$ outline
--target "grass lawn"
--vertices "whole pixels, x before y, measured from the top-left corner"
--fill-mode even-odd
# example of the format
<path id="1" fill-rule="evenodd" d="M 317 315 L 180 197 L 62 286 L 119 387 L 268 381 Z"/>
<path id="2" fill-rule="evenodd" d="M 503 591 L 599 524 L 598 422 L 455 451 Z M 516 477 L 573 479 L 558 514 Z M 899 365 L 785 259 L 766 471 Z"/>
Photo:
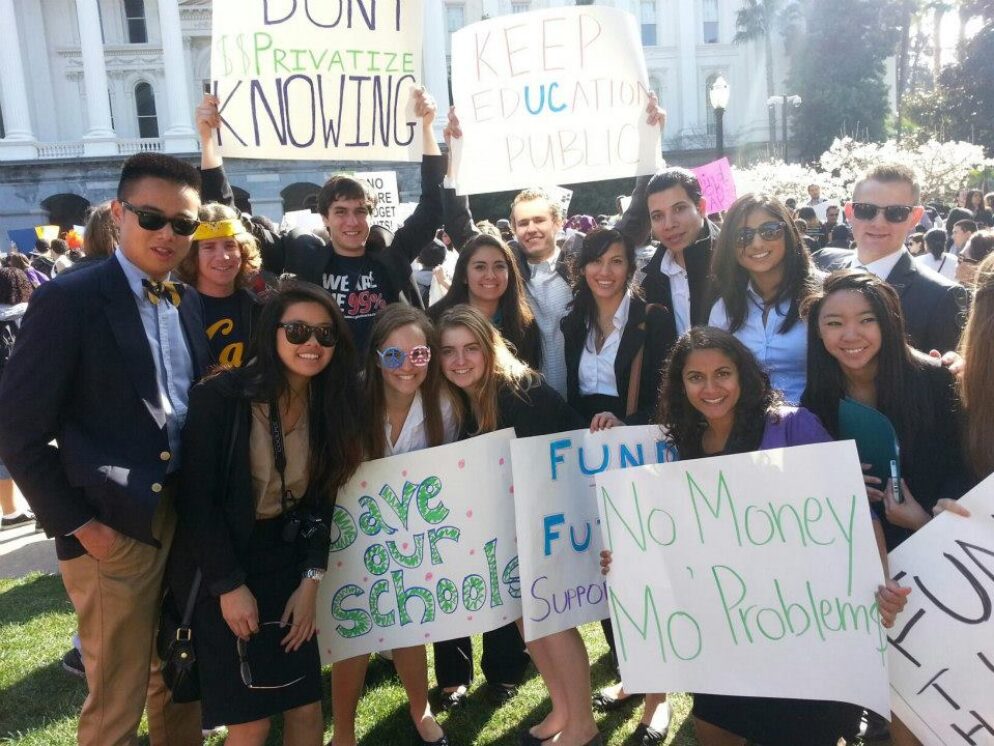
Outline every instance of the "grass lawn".
<path id="1" fill-rule="evenodd" d="M 34 574 L 18 580 L 0 580 L 0 743 L 22 746 L 69 746 L 75 743 L 76 718 L 86 693 L 85 683 L 61 671 L 60 658 L 68 647 L 75 625 L 74 614 L 59 577 Z M 494 744 L 516 746 L 519 729 L 542 718 L 550 707 L 540 676 L 532 669 L 526 682 L 512 701 L 498 709 L 489 703 L 481 674 L 471 691 L 467 708 L 438 718 L 455 746 Z M 407 711 L 404 691 L 388 663 L 376 659 L 370 666 L 366 693 L 360 704 L 358 727 L 362 743 L 371 746 L 405 746 L 412 742 L 413 729 Z M 592 672 L 594 687 L 605 686 L 613 679 L 608 661 L 607 646 L 597 624 L 582 629 L 593 662 Z M 599 717 L 599 725 L 608 745 L 620 746 L 637 724 L 639 708 L 633 707 Z M 667 744 L 695 745 L 691 723 L 686 719 L 690 702 L 684 694 L 673 696 L 674 718 Z M 326 693 L 324 701 L 327 738 L 331 735 L 330 700 Z M 481 648 L 478 639 L 474 645 L 478 671 Z M 271 735 L 270 743 L 281 743 L 277 730 Z M 216 736 L 210 743 L 220 744 L 223 739 Z"/>

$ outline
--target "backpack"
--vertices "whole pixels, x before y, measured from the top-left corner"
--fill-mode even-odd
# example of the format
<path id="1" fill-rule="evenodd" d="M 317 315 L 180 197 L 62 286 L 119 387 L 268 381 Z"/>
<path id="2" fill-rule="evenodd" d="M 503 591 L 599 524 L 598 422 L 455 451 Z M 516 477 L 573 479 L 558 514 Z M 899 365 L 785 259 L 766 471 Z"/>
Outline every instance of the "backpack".
<path id="1" fill-rule="evenodd" d="M 2 377 L 5 366 L 12 352 L 16 335 L 19 325 L 17 321 L 11 320 L 9 321 L 0 321 L 0 379 Z"/>

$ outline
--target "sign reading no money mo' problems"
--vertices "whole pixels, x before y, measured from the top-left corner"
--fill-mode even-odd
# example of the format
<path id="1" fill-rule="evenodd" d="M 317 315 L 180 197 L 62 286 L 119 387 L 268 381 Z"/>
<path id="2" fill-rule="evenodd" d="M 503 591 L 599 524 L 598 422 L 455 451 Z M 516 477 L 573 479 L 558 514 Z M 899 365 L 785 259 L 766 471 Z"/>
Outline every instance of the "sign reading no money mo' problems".
<path id="1" fill-rule="evenodd" d="M 718 694 L 848 701 L 887 716 L 889 708 L 885 630 L 880 623 L 874 593 L 883 580 L 861 469 L 852 440 L 616 470 L 596 475 L 604 546 L 614 553 L 608 581 L 609 602 L 622 675 L 628 692 L 687 691 Z"/>
<path id="2" fill-rule="evenodd" d="M 414 116 L 411 93 L 422 79 L 422 0 L 381 0 L 374 2 L 351 0 L 214 0 L 210 92 L 218 97 L 221 125 L 217 133 L 221 154 L 232 157 L 282 159 L 410 161 L 421 158 L 420 121 Z"/>

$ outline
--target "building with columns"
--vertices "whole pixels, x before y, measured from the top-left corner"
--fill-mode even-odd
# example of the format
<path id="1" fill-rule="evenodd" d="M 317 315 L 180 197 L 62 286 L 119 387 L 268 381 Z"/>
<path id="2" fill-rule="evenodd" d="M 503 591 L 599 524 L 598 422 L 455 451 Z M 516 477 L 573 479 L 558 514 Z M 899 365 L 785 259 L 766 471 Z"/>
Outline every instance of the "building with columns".
<path id="1" fill-rule="evenodd" d="M 67 228 L 82 222 L 87 206 L 113 197 L 122 159 L 138 151 L 168 152 L 196 161 L 198 145 L 192 115 L 210 75 L 211 0 L 0 0 L 3 37 L 0 47 L 0 248 L 7 250 L 7 231 L 50 222 Z M 710 159 L 714 143 L 714 118 L 706 92 L 719 73 L 729 82 L 731 97 L 724 121 L 725 143 L 731 147 L 766 143 L 769 138 L 766 108 L 765 67 L 761 44 L 733 45 L 735 14 L 742 0 L 598 0 L 597 4 L 627 9 L 639 19 L 650 81 L 670 115 L 663 147 L 679 162 L 698 163 Z M 342 164 L 299 161 L 229 160 L 226 166 L 242 208 L 279 220 L 284 212 L 310 206 L 321 183 Z M 573 5 L 575 0 L 425 0 L 425 83 L 437 99 L 445 99 L 450 32 L 483 18 L 555 6 Z M 419 189 L 417 166 L 402 163 L 397 168 L 403 200 L 416 200 Z M 382 170 L 383 164 L 351 164 L 349 170 Z M 784 79 L 783 56 L 774 60 L 776 80 Z"/>

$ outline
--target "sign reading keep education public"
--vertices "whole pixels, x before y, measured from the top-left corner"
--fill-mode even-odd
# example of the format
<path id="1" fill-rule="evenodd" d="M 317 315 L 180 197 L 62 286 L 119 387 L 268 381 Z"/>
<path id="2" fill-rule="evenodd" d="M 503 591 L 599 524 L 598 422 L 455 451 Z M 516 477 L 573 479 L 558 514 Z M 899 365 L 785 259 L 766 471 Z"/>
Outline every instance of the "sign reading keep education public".
<path id="1" fill-rule="evenodd" d="M 411 90 L 422 81 L 422 0 L 335 1 L 297 0 L 214 0 L 210 92 L 218 97 L 221 125 L 217 133 L 221 154 L 233 157 L 279 159 L 410 161 L 421 158 L 420 122 L 414 115 Z"/>
<path id="2" fill-rule="evenodd" d="M 457 192 L 467 194 L 508 190 L 534 185 L 584 182 L 652 173 L 662 165 L 658 128 L 647 124 L 645 111 L 649 98 L 646 68 L 636 22 L 631 14 L 611 8 L 586 6 L 557 8 L 503 16 L 470 25 L 452 34 L 452 94 L 464 137 L 453 142 Z"/>
<path id="3" fill-rule="evenodd" d="M 515 434 L 509 429 L 459 442 L 364 463 L 339 494 L 335 509 L 328 571 L 317 596 L 317 625 L 322 659 L 325 664 L 370 652 L 461 637 L 494 629 L 517 619 L 521 613 L 509 443 Z"/>
<path id="4" fill-rule="evenodd" d="M 845 701 L 860 705 L 886 716 L 889 712 L 886 633 L 879 620 L 874 592 L 884 581 L 855 444 L 846 441 L 607 471 L 596 475 L 603 544 L 614 553 L 607 588 L 624 687 L 633 692 L 678 691 Z"/>
<path id="5" fill-rule="evenodd" d="M 892 709 L 925 746 L 941 746 L 945 744 L 994 745 L 994 595 L 994 480 L 991 476 L 959 501 L 972 513 L 969 518 L 947 513 L 940 515 L 889 554 L 889 568 L 893 578 L 912 589 L 907 605 L 889 632 Z"/>

